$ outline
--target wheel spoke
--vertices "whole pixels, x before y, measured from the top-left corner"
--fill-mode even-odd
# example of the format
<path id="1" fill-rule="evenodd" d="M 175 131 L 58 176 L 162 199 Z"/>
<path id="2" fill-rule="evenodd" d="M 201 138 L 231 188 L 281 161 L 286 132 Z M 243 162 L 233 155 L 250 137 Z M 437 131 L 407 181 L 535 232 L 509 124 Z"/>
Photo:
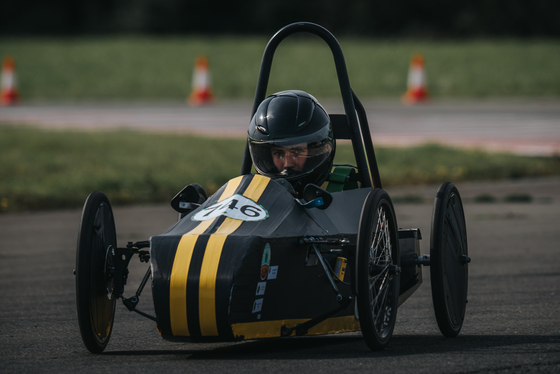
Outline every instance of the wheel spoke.
<path id="1" fill-rule="evenodd" d="M 368 196 L 363 208 L 358 235 L 358 294 L 357 303 L 363 336 L 371 350 L 381 350 L 387 345 L 393 331 L 397 310 L 399 277 L 394 275 L 391 269 L 398 264 L 398 241 L 396 242 L 397 227 L 392 205 L 389 197 L 386 192 L 380 189 L 374 189 Z"/>
<path id="2" fill-rule="evenodd" d="M 387 322 L 390 318 L 391 308 L 388 307 L 389 291 L 392 277 L 388 273 L 389 267 L 392 263 L 392 258 L 389 226 L 385 210 L 381 206 L 377 211 L 377 218 L 372 243 L 370 247 L 370 264 L 384 267 L 378 274 L 369 277 L 370 289 L 371 311 L 375 328 L 381 336 L 384 336 L 384 331 L 388 324 Z"/>
<path id="3" fill-rule="evenodd" d="M 380 216 L 378 216 L 378 218 L 377 222 L 375 226 L 374 239 L 373 237 L 372 243 L 370 247 L 370 258 L 376 259 L 377 258 L 376 253 L 378 253 L 378 248 L 381 238 L 380 226 L 382 225 Z"/>

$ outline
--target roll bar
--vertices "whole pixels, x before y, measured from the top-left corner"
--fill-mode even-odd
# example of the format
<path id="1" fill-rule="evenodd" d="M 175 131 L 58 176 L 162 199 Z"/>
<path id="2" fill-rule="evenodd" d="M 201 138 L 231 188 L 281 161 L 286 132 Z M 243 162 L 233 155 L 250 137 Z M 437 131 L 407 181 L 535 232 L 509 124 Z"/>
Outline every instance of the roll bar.
<path id="1" fill-rule="evenodd" d="M 308 32 L 316 35 L 328 44 L 332 51 L 347 121 L 341 121 L 338 117 L 336 122 L 340 125 L 346 122 L 347 130 L 339 131 L 348 134 L 353 146 L 354 153 L 359 173 L 364 187 L 382 187 L 370 132 L 364 107 L 351 89 L 344 57 L 340 45 L 331 32 L 319 25 L 307 22 L 298 22 L 286 26 L 281 29 L 271 38 L 266 47 L 262 59 L 251 116 L 252 118 L 261 102 L 265 99 L 274 54 L 280 42 L 290 35 L 300 32 Z M 241 170 L 241 175 L 251 173 L 252 162 L 249 151 L 248 142 L 246 145 Z"/>

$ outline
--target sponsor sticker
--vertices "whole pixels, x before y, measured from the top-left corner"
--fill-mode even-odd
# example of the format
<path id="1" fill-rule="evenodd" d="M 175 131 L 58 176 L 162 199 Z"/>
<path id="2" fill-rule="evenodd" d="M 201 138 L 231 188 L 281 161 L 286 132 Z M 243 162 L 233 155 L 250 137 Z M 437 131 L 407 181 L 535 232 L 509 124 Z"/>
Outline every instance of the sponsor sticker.
<path id="1" fill-rule="evenodd" d="M 212 219 L 223 215 L 230 218 L 243 221 L 258 221 L 268 219 L 268 212 L 261 206 L 256 203 L 252 200 L 241 195 L 237 194 L 208 207 L 193 215 L 191 219 L 195 221 L 203 221 Z"/>
<path id="2" fill-rule="evenodd" d="M 261 264 L 261 280 L 265 280 L 267 277 L 269 269 L 270 263 L 271 251 L 269 243 L 267 243 L 264 248 L 263 253 Z"/>
<path id="3" fill-rule="evenodd" d="M 254 302 L 252 310 L 252 313 L 256 313 L 261 311 L 262 310 L 263 298 L 259 298 L 261 299 L 256 299 Z"/>
<path id="4" fill-rule="evenodd" d="M 266 286 L 266 282 L 259 282 L 257 285 L 256 293 L 257 297 L 259 295 L 264 295 L 265 293 Z"/>
<path id="5" fill-rule="evenodd" d="M 268 272 L 268 280 L 272 280 L 277 278 L 278 270 L 278 265 L 274 266 L 270 266 Z"/>

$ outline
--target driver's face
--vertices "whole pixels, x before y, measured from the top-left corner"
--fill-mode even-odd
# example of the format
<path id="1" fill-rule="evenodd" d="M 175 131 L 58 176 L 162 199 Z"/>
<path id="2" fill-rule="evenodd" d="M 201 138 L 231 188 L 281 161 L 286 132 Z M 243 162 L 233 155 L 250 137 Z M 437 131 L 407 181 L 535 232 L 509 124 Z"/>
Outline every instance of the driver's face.
<path id="1" fill-rule="evenodd" d="M 274 164 L 276 168 L 280 172 L 288 168 L 290 168 L 296 171 L 303 171 L 304 166 L 308 155 L 307 143 L 302 143 L 287 147 L 272 147 L 272 156 Z"/>

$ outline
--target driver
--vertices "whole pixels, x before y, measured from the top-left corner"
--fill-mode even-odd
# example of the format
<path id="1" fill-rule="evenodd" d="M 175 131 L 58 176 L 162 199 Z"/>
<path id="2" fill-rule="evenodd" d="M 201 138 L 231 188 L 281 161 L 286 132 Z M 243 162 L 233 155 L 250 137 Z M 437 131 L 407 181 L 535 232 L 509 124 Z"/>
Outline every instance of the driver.
<path id="1" fill-rule="evenodd" d="M 326 179 L 332 166 L 335 152 L 335 144 L 332 127 L 329 115 L 313 96 L 303 91 L 289 90 L 271 95 L 260 104 L 251 121 L 248 133 L 248 144 L 254 167 L 258 173 L 274 179 L 284 179 L 290 182 L 300 197 L 303 189 L 307 184 L 312 183 L 320 186 Z"/>

